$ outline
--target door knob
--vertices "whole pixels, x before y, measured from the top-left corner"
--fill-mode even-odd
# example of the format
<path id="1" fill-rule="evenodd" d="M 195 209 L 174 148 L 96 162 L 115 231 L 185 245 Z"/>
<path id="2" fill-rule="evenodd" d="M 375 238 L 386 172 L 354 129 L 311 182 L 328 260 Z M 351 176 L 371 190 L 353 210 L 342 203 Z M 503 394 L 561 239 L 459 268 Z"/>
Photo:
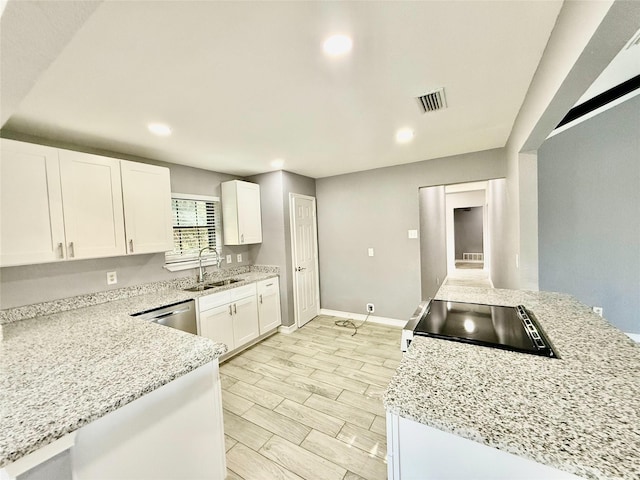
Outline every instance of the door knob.
<path id="1" fill-rule="evenodd" d="M 297 266 L 296 271 L 299 272 L 306 269 L 305 267 L 298 267 Z"/>

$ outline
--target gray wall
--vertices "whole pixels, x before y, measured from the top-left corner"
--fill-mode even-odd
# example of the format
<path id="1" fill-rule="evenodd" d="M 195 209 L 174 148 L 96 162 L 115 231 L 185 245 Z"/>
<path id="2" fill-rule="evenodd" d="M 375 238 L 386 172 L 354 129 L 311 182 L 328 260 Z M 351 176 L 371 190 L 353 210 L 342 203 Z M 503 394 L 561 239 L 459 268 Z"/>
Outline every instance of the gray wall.
<path id="1" fill-rule="evenodd" d="M 294 287 L 292 256 L 291 227 L 290 216 L 290 206 L 289 193 L 295 193 L 315 197 L 316 195 L 316 180 L 311 178 L 285 171 L 283 174 L 283 196 L 284 212 L 285 234 L 285 250 L 286 268 L 281 269 L 281 275 L 285 280 L 286 297 L 288 316 L 287 323 L 283 322 L 284 325 L 291 325 L 295 322 Z"/>
<path id="2" fill-rule="evenodd" d="M 320 179 L 316 181 L 319 232 L 321 303 L 322 308 L 365 314 L 365 304 L 370 302 L 376 305 L 375 315 L 406 320 L 421 299 L 420 241 L 408 238 L 408 229 L 419 229 L 419 187 L 469 182 L 502 177 L 506 174 L 503 149 L 496 149 Z M 375 257 L 369 257 L 366 250 L 374 247 Z"/>
<path id="3" fill-rule="evenodd" d="M 275 265 L 280 267 L 280 279 L 282 322 L 286 327 L 295 323 L 292 268 L 291 263 L 291 240 L 289 206 L 289 193 L 297 193 L 315 197 L 315 180 L 286 171 L 276 171 L 250 177 L 245 180 L 257 183 L 261 186 L 261 199 L 263 240 L 261 244 L 252 245 L 250 251 L 251 261 L 256 264 Z"/>
<path id="4" fill-rule="evenodd" d="M 447 274 L 446 239 L 446 201 L 445 186 L 419 188 L 420 240 L 421 291 L 421 299 L 425 300 L 433 297 L 441 285 Z"/>
<path id="5" fill-rule="evenodd" d="M 488 181 L 486 194 L 487 198 L 487 205 L 488 239 L 490 256 L 488 261 L 489 270 L 492 282 L 496 288 L 508 288 L 504 272 L 509 271 L 506 265 L 510 258 L 506 253 L 505 243 L 507 240 L 505 231 L 507 218 L 507 190 L 506 179 L 496 179 Z"/>
<path id="6" fill-rule="evenodd" d="M 585 304 L 603 306 L 605 318 L 622 330 L 640 334 L 640 95 L 547 140 L 538 151 L 539 259 L 540 289 L 571 293 Z"/>
<path id="7" fill-rule="evenodd" d="M 0 268 L 0 309 L 10 308 L 30 304 L 157 281 L 192 276 L 196 277 L 194 269 L 177 272 L 170 272 L 164 269 L 164 253 L 157 254 L 131 255 L 99 259 L 58 262 L 34 265 Z M 115 157 L 128 160 L 165 166 L 171 170 L 171 187 L 173 192 L 220 196 L 220 183 L 237 177 L 225 174 L 184 166 L 155 161 L 101 150 L 82 148 L 71 145 L 3 131 L 1 137 Z M 237 265 L 236 255 L 240 253 L 243 257 L 242 265 L 250 263 L 249 246 L 223 246 L 222 251 L 223 255 L 232 254 L 233 266 Z M 106 286 L 106 271 L 117 271 L 118 284 Z"/>
<path id="8" fill-rule="evenodd" d="M 455 246 L 455 259 L 463 259 L 463 253 L 483 253 L 483 207 L 468 207 L 466 208 L 458 208 L 454 209 L 454 224 Z"/>

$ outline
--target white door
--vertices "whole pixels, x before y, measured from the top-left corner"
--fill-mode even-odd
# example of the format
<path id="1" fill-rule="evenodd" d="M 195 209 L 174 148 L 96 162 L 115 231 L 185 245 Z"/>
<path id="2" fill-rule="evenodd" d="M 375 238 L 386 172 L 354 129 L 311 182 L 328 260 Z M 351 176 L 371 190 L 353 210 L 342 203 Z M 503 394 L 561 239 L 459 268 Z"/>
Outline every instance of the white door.
<path id="1" fill-rule="evenodd" d="M 298 327 L 302 326 L 319 314 L 318 254 L 317 241 L 316 206 L 315 198 L 297 194 L 290 193 L 290 204 L 294 290 L 295 315 Z"/>
<path id="2" fill-rule="evenodd" d="M 0 170 L 0 266 L 20 265 L 55 261 L 65 259 L 64 244 L 65 240 L 57 149 L 3 139 L 1 143 Z"/>
<path id="3" fill-rule="evenodd" d="M 168 168 L 128 161 L 121 161 L 121 170 L 127 246 L 127 252 L 131 254 L 159 252 L 169 251 L 173 249 L 173 234 L 172 229 L 170 173 Z"/>
<path id="4" fill-rule="evenodd" d="M 65 150 L 60 150 L 60 167 L 65 228 L 68 259 L 108 257 L 126 254 L 124 232 L 124 224 L 120 170 L 120 161 L 116 159 Z"/>

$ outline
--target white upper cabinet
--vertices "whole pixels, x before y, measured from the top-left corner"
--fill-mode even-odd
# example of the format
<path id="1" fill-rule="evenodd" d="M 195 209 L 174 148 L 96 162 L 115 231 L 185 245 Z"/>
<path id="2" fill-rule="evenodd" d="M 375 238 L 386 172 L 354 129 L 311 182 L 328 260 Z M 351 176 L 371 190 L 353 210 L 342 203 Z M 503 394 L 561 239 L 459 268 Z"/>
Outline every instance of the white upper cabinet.
<path id="1" fill-rule="evenodd" d="M 118 256 L 130 253 L 162 252 L 172 249 L 171 198 L 169 172 L 167 168 L 124 161 L 112 158 L 3 139 L 1 143 L 0 170 L 0 266 L 35 264 L 56 261 Z"/>
<path id="2" fill-rule="evenodd" d="M 260 188 L 258 184 L 235 180 L 222 183 L 223 237 L 225 245 L 236 245 L 262 243 L 262 237 L 260 195 Z"/>
<path id="3" fill-rule="evenodd" d="M 58 149 L 2 139 L 0 159 L 0 266 L 20 265 L 54 261 L 64 259 L 66 254 L 58 154 Z"/>
<path id="4" fill-rule="evenodd" d="M 120 175 L 120 161 L 116 159 L 59 149 L 60 167 L 67 252 L 68 259 L 83 259 L 125 255 L 124 221 Z"/>
<path id="5" fill-rule="evenodd" d="M 168 168 L 128 161 L 121 161 L 122 191 L 123 195 L 127 252 L 133 254 L 169 251 L 173 249 L 173 233 L 171 213 L 171 196 L 170 173 Z"/>

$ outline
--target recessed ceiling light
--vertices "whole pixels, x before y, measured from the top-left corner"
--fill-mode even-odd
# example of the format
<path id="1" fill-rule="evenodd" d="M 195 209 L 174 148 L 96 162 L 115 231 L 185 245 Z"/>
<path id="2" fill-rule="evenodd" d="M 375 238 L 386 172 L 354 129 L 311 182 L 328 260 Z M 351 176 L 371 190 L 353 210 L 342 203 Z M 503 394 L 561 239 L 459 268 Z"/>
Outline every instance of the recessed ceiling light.
<path id="1" fill-rule="evenodd" d="M 161 136 L 166 136 L 171 135 L 172 132 L 170 127 L 168 125 L 164 124 L 156 123 L 151 123 L 153 124 L 148 124 L 148 128 L 150 132 L 156 135 Z"/>
<path id="2" fill-rule="evenodd" d="M 334 56 L 341 55 L 348 53 L 352 48 L 352 42 L 351 38 L 345 35 L 333 35 L 326 39 L 323 44 L 323 48 L 324 52 L 328 55 Z"/>
<path id="3" fill-rule="evenodd" d="M 404 143 L 408 142 L 412 140 L 414 136 L 414 131 L 409 128 L 403 128 L 399 130 L 398 130 L 396 134 L 396 141 L 400 143 Z"/>
<path id="4" fill-rule="evenodd" d="M 271 163 L 271 167 L 275 168 L 276 169 L 281 169 L 284 165 L 284 160 L 280 158 L 276 159 L 274 159 Z"/>

